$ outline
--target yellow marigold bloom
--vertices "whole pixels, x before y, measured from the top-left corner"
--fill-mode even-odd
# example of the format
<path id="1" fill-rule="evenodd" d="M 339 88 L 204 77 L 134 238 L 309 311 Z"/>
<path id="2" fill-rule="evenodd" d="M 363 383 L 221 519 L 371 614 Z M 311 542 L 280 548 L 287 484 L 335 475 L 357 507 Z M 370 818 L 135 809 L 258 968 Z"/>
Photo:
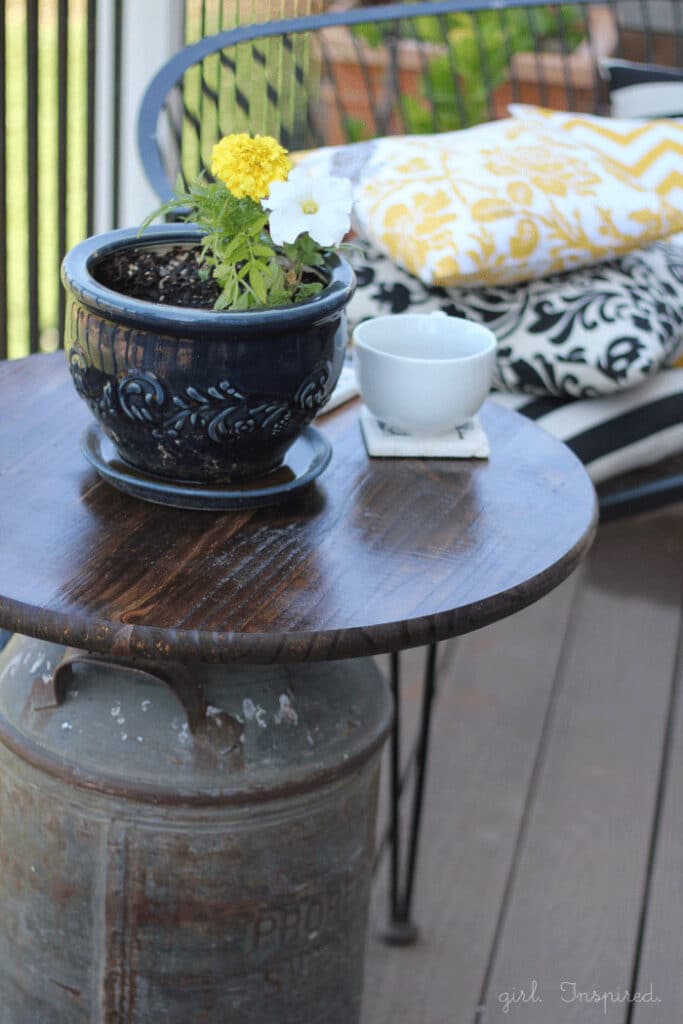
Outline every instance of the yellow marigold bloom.
<path id="1" fill-rule="evenodd" d="M 271 184 L 276 181 L 286 181 L 292 166 L 286 151 L 273 137 L 257 135 L 253 138 L 244 132 L 223 137 L 213 148 L 211 170 L 213 175 L 225 184 L 231 193 L 237 198 L 251 197 L 256 202 L 268 196 Z"/>

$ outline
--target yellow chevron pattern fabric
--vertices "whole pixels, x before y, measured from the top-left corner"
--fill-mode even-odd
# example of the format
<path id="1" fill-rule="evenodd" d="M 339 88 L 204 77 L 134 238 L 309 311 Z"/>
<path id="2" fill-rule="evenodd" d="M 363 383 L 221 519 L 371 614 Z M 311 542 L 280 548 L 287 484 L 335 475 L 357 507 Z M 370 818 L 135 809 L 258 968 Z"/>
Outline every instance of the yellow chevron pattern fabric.
<path id="1" fill-rule="evenodd" d="M 356 216 L 361 232 L 400 265 L 429 285 L 445 286 L 511 284 L 595 263 L 639 247 L 681 229 L 683 214 L 655 191 L 642 189 L 632 176 L 588 146 L 582 146 L 564 132 L 508 118 L 466 130 L 430 136 L 388 137 L 374 142 L 356 189 Z"/>
<path id="2" fill-rule="evenodd" d="M 591 146 L 602 155 L 618 164 L 621 169 L 634 177 L 642 187 L 654 190 L 683 211 L 683 122 L 672 119 L 636 120 L 569 113 L 523 104 L 511 104 L 508 111 L 515 117 L 563 132 L 580 143 Z"/>

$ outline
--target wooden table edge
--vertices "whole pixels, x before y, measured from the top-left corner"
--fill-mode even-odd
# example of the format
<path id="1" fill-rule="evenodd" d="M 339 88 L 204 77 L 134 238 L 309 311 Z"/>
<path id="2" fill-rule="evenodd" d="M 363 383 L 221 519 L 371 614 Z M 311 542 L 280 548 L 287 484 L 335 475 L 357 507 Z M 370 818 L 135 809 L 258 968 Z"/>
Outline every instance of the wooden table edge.
<path id="1" fill-rule="evenodd" d="M 189 662 L 263 664 L 339 660 L 369 656 L 421 646 L 471 632 L 517 612 L 539 600 L 567 578 L 579 565 L 592 545 L 598 527 L 598 505 L 595 497 L 592 517 L 586 531 L 560 559 L 536 575 L 496 595 L 496 601 L 484 599 L 461 607 L 411 619 L 337 630 L 260 633 L 241 633 L 131 625 L 45 609 L 36 615 L 36 608 L 11 599 L 0 598 L 0 628 L 56 643 L 113 656 Z"/>

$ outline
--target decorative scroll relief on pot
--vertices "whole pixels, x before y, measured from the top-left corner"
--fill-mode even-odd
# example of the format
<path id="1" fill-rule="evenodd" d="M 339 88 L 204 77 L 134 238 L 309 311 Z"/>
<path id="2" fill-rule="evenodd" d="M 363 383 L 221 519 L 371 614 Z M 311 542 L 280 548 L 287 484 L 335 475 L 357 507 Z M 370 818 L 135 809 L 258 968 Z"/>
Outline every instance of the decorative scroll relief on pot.
<path id="1" fill-rule="evenodd" d="M 113 427 L 120 418 L 150 425 L 152 436 L 159 440 L 174 439 L 189 431 L 203 433 L 213 442 L 219 443 L 257 430 L 275 438 L 287 432 L 295 422 L 305 423 L 322 408 L 331 393 L 332 365 L 328 360 L 320 360 L 302 380 L 291 401 L 273 401 L 244 394 L 228 380 L 219 380 L 203 389 L 190 385 L 175 393 L 151 371 L 131 370 L 116 374 L 116 367 L 112 367 L 111 374 L 96 368 L 87 357 L 76 330 L 76 339 L 70 345 L 68 354 L 69 368 L 76 390 L 107 425 Z M 77 312 L 76 323 L 90 315 L 81 308 Z"/>

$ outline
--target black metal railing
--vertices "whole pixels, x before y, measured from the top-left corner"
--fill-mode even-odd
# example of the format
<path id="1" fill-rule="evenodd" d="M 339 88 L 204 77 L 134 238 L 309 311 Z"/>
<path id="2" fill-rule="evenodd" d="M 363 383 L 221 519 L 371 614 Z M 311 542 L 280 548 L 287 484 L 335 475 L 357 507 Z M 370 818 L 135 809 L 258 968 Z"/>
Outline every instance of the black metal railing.
<path id="1" fill-rule="evenodd" d="M 509 100 L 530 100 L 568 108 L 600 109 L 606 102 L 593 66 L 587 92 L 571 58 L 577 35 L 597 54 L 595 6 L 615 15 L 618 35 L 615 52 L 633 59 L 678 65 L 683 62 L 683 0 L 581 0 L 560 6 L 532 0 L 461 0 L 460 9 L 469 13 L 470 44 L 442 46 L 452 29 L 448 14 L 418 21 L 401 16 L 408 4 L 393 4 L 394 17 L 382 21 L 382 7 L 373 4 L 352 13 L 355 22 L 336 26 L 320 20 L 314 31 L 250 40 L 209 56 L 184 74 L 181 88 L 169 95 L 167 108 L 172 144 L 164 157 L 189 177 L 206 164 L 217 134 L 230 130 L 268 131 L 293 147 L 361 138 L 396 131 L 439 131 L 502 115 Z M 121 211 L 121 83 L 126 73 L 122 45 L 124 4 L 117 0 L 0 0 L 0 359 L 58 347 L 64 306 L 57 270 L 65 250 L 98 227 L 118 225 Z M 326 0 L 185 0 L 185 38 L 188 43 L 235 26 L 305 15 L 328 17 L 332 5 Z M 103 130 L 111 133 L 107 147 L 112 165 L 96 223 L 96 148 Z M 102 123 L 103 84 L 97 68 L 97 39 L 104 31 L 110 51 L 104 129 Z M 560 59 L 552 76 L 540 45 L 542 32 L 551 35 Z M 350 88 L 339 52 L 356 65 L 361 85 Z M 406 51 L 412 62 L 413 86 L 401 67 Z M 550 11 L 551 32 L 541 23 L 538 12 Z M 355 106 L 358 92 L 364 93 L 365 109 Z M 574 11 L 573 20 L 560 16 L 561 9 Z"/>
<path id="2" fill-rule="evenodd" d="M 100 226 L 119 226 L 121 214 L 122 104 L 124 0 L 0 0 L 0 359 L 55 349 L 60 345 L 65 300 L 59 282 L 59 265 L 69 247 L 96 229 L 96 148 L 105 130 L 111 134 L 107 144 L 112 166 L 107 196 L 98 201 Z M 186 40 L 241 22 L 282 16 L 295 0 L 185 0 Z M 97 64 L 97 34 L 106 35 L 111 80 L 103 83 Z M 300 0 L 301 11 L 311 9 L 322 0 Z M 127 14 L 134 16 L 131 4 Z"/>
<path id="3" fill-rule="evenodd" d="M 683 0 L 577 0 L 559 4 L 535 0 L 459 0 L 375 5 L 337 1 L 308 17 L 284 20 L 285 30 L 227 26 L 219 0 L 196 0 L 201 17 L 189 42 L 213 34 L 218 45 L 195 43 L 184 70 L 178 61 L 169 69 L 178 81 L 164 79 L 165 109 L 161 115 L 164 171 L 152 172 L 155 190 L 161 191 L 180 174 L 187 181 L 209 167 L 212 144 L 227 131 L 249 130 L 277 135 L 286 146 L 302 147 L 358 140 L 388 133 L 445 131 L 505 115 L 509 101 L 530 102 L 558 108 L 607 113 L 609 99 L 599 73 L 599 58 L 609 55 L 674 62 L 683 44 Z M 302 14 L 293 0 L 286 14 Z M 271 11 L 285 2 L 272 0 Z"/>
<path id="4" fill-rule="evenodd" d="M 0 151 L 0 359 L 55 349 L 60 344 L 64 297 L 59 283 L 59 264 L 69 246 L 93 231 L 95 214 L 96 80 L 96 46 L 99 11 L 97 0 L 0 0 Z M 122 1 L 116 0 L 106 10 L 112 12 L 113 82 L 109 87 L 117 110 L 120 93 Z M 118 218 L 118 176 L 115 172 L 110 204 L 112 225 Z M 113 112 L 111 122 L 115 136 L 120 134 L 120 116 Z"/>

